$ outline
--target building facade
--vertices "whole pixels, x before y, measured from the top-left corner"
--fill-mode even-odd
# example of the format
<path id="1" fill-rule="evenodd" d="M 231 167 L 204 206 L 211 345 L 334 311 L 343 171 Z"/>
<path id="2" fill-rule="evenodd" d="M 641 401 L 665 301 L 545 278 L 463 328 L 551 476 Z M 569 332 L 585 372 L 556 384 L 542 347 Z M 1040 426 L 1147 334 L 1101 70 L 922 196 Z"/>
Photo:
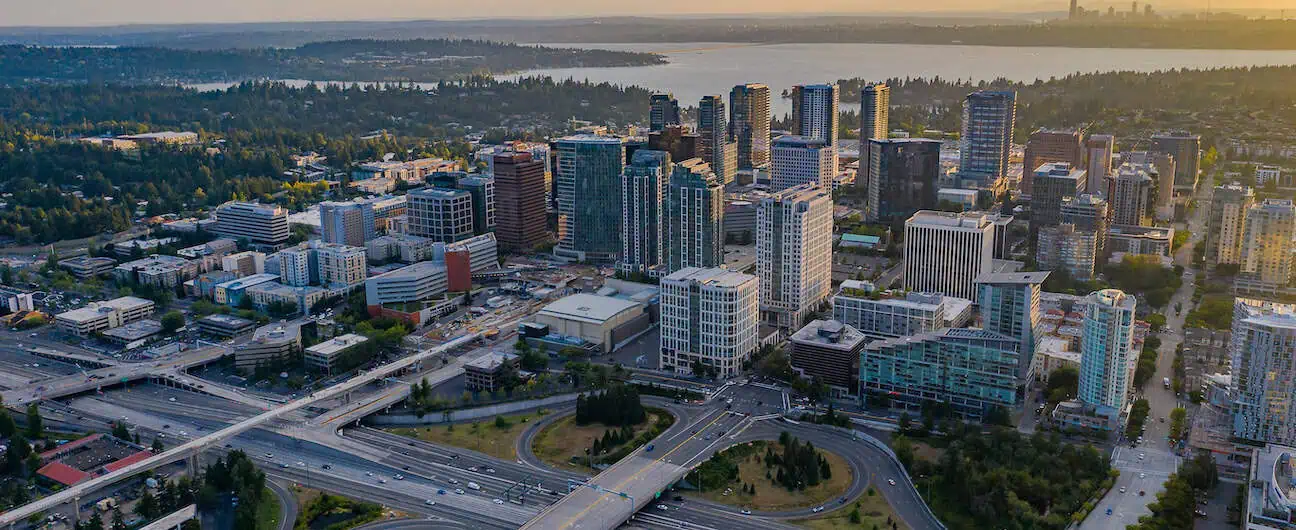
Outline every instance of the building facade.
<path id="1" fill-rule="evenodd" d="M 1154 171 L 1151 166 L 1139 164 L 1121 164 L 1109 180 L 1110 188 L 1109 196 L 1112 218 L 1112 224 L 1119 225 L 1146 226 L 1151 224 L 1152 196 L 1155 184 Z"/>
<path id="2" fill-rule="evenodd" d="M 960 214 L 924 210 L 916 213 L 905 222 L 904 269 L 904 290 L 909 291 L 938 292 L 945 295 L 976 300 L 977 294 L 975 279 L 983 274 L 991 272 L 994 249 L 994 223 L 983 214 L 971 213 Z"/>
<path id="3" fill-rule="evenodd" d="M 723 377 L 737 376 L 741 371 L 744 363 L 759 346 L 758 328 L 759 324 L 758 281 L 754 276 L 717 268 L 685 268 L 664 277 L 661 282 L 660 322 L 661 330 L 661 368 L 678 372 L 692 372 L 695 360 L 715 370 Z"/>
<path id="4" fill-rule="evenodd" d="M 229 202 L 218 207 L 215 212 L 216 222 L 213 232 L 219 235 L 237 240 L 243 239 L 256 246 L 273 247 L 284 245 L 291 235 L 288 224 L 288 211 L 279 206 L 245 202 Z"/>
<path id="5" fill-rule="evenodd" d="M 1296 444 L 1296 410 L 1291 405 L 1292 396 L 1296 394 L 1296 309 L 1293 305 L 1242 298 L 1235 299 L 1230 350 L 1233 435 L 1244 440 L 1289 445 Z"/>
<path id="6" fill-rule="evenodd" d="M 325 201 L 320 204 L 321 228 L 321 239 L 326 242 L 360 247 L 376 235 L 374 210 L 371 203 L 365 202 L 347 202 Z"/>
<path id="7" fill-rule="evenodd" d="M 1086 147 L 1087 170 L 1088 178 L 1087 194 L 1102 194 L 1107 192 L 1106 183 L 1112 169 L 1113 157 L 1115 150 L 1115 141 L 1114 136 L 1107 134 L 1091 134 L 1085 143 Z"/>
<path id="8" fill-rule="evenodd" d="M 1172 131 L 1152 136 L 1153 150 L 1162 153 L 1171 155 L 1175 162 L 1175 187 L 1179 189 L 1195 190 L 1200 169 L 1201 141 L 1200 135 L 1192 134 L 1186 131 Z"/>
<path id="9" fill-rule="evenodd" d="M 837 396 L 855 395 L 858 383 L 858 364 L 861 352 L 868 340 L 864 334 L 843 323 L 833 320 L 813 320 L 789 338 L 789 359 L 793 370 L 802 377 L 829 385 Z"/>
<path id="10" fill-rule="evenodd" d="M 988 187 L 1007 175 L 1009 155 L 1013 139 L 1013 130 L 1015 125 L 1016 91 L 977 91 L 968 95 L 964 100 L 960 152 L 959 179 L 966 181 L 973 181 L 980 187 Z"/>
<path id="11" fill-rule="evenodd" d="M 414 189 L 408 193 L 407 212 L 410 234 L 431 239 L 435 241 L 449 243 L 473 237 L 474 231 L 473 194 L 464 190 L 433 188 Z"/>
<path id="12" fill-rule="evenodd" d="M 835 175 L 837 171 L 837 146 L 838 148 L 840 92 L 836 84 L 795 85 L 792 90 L 792 116 L 793 134 L 825 143 L 831 152 L 830 174 Z"/>
<path id="13" fill-rule="evenodd" d="M 1208 220 L 1208 229 L 1205 235 L 1205 261 L 1212 269 L 1222 264 L 1239 264 L 1241 259 L 1242 237 L 1245 230 L 1247 213 L 1255 202 L 1254 189 L 1234 183 L 1214 187 Z"/>
<path id="14" fill-rule="evenodd" d="M 874 83 L 867 85 L 861 89 L 861 107 L 860 116 L 861 120 L 860 139 L 861 143 L 877 139 L 887 139 L 889 131 L 889 117 L 890 87 L 884 83 Z"/>
<path id="15" fill-rule="evenodd" d="M 807 183 L 774 193 L 762 199 L 757 211 L 756 257 L 757 274 L 760 279 L 760 306 L 763 320 L 788 330 L 797 329 L 805 322 L 805 318 L 829 297 L 831 286 L 832 257 L 833 207 L 830 191 Z"/>
<path id="16" fill-rule="evenodd" d="M 664 204 L 665 216 L 665 239 L 667 272 L 672 272 L 688 267 L 707 268 L 718 267 L 724 263 L 723 249 L 724 239 L 723 219 L 724 209 L 724 191 L 718 177 L 710 169 L 709 165 L 699 157 L 674 164 Z"/>
<path id="17" fill-rule="evenodd" d="M 982 329 L 946 329 L 935 332 L 908 337 L 871 342 L 863 349 L 860 364 L 860 394 L 888 395 L 893 404 L 914 411 L 921 410 L 925 404 L 947 403 L 956 413 L 969 418 L 980 418 L 995 407 L 1011 410 L 1018 406 L 1016 374 L 1022 371 L 1017 341 L 1010 337 Z"/>
<path id="18" fill-rule="evenodd" d="M 767 85 L 758 83 L 750 83 L 734 86 L 730 93 L 730 137 L 736 145 L 736 168 L 741 171 L 768 166 L 770 159 L 770 110 L 771 100 L 770 90 Z"/>
<path id="19" fill-rule="evenodd" d="M 1093 292 L 1082 300 L 1080 307 L 1084 317 L 1081 341 L 1081 366 L 1078 396 L 1079 401 L 1088 405 L 1110 408 L 1119 411 L 1124 409 L 1130 399 L 1139 352 L 1134 346 L 1133 336 L 1136 299 L 1115 288 Z"/>
<path id="20" fill-rule="evenodd" d="M 882 139 L 869 139 L 864 147 L 868 153 L 863 171 L 865 182 L 861 183 L 857 176 L 857 186 L 865 191 L 864 220 L 871 222 L 896 223 L 907 219 L 919 210 L 936 209 L 938 202 L 937 197 L 941 167 L 940 162 L 941 142 L 927 139 Z"/>
<path id="21" fill-rule="evenodd" d="M 496 217 L 496 235 L 500 245 L 507 250 L 524 250 L 533 248 L 549 239 L 546 209 L 547 184 L 545 160 L 533 158 L 531 153 L 523 151 L 496 154 L 493 158 L 495 185 Z"/>
<path id="22" fill-rule="evenodd" d="M 1089 231 L 1068 222 L 1039 228 L 1036 256 L 1037 265 L 1040 270 L 1053 271 L 1064 271 L 1072 278 L 1078 280 L 1088 280 L 1093 277 L 1098 254 L 1098 235 L 1094 232 Z"/>
<path id="23" fill-rule="evenodd" d="M 615 261 L 621 249 L 620 230 L 620 186 L 624 163 L 624 146 L 621 138 L 593 135 L 575 135 L 556 141 L 558 159 L 556 180 L 558 208 L 558 245 L 554 248 L 557 256 L 582 261 Z"/>
<path id="24" fill-rule="evenodd" d="M 650 96 L 650 131 L 662 131 L 668 126 L 681 124 L 681 118 L 679 104 L 672 94 L 668 93 L 657 93 Z"/>
<path id="25" fill-rule="evenodd" d="M 1296 208 L 1291 200 L 1275 199 L 1266 199 L 1254 205 L 1247 211 L 1241 245 L 1240 260 L 1240 272 L 1234 287 L 1244 291 L 1274 291 L 1282 289 L 1290 283 L 1292 274 L 1292 239 L 1296 234 Z"/>
<path id="26" fill-rule="evenodd" d="M 1033 191 L 1031 197 L 1032 227 L 1037 230 L 1042 227 L 1055 225 L 1060 222 L 1060 207 L 1064 198 L 1080 195 L 1086 187 L 1087 172 L 1066 162 L 1049 162 L 1032 169 Z"/>
<path id="27" fill-rule="evenodd" d="M 736 173 L 738 150 L 737 145 L 730 141 L 730 128 L 728 111 L 722 97 L 718 95 L 707 95 L 700 100 L 698 110 L 698 126 L 697 130 L 700 140 L 698 147 L 698 156 L 708 163 L 722 184 L 726 184 L 732 182 Z"/>
<path id="28" fill-rule="evenodd" d="M 648 274 L 662 266 L 666 254 L 664 246 L 664 200 L 673 165 L 669 152 L 653 150 L 639 150 L 634 153 L 631 163 L 625 167 L 622 176 L 621 199 L 621 219 L 622 249 L 618 269 L 628 274 Z"/>
<path id="29" fill-rule="evenodd" d="M 819 186 L 825 189 L 831 189 L 833 180 L 836 174 L 835 168 L 836 152 L 835 148 L 821 140 L 805 137 L 784 135 L 774 140 L 771 149 L 771 190 L 777 191 L 809 183 Z"/>
<path id="30" fill-rule="evenodd" d="M 994 273 L 979 276 L 977 280 L 983 329 L 987 331 L 1016 339 L 1019 354 L 1016 377 L 1019 386 L 1035 378 L 1036 374 L 1030 373 L 1034 364 L 1034 357 L 1039 339 L 1039 331 L 1042 313 L 1040 308 L 1041 286 L 1050 272 L 1032 272 Z"/>
<path id="31" fill-rule="evenodd" d="M 1031 133 L 1026 144 L 1023 159 L 1023 176 L 1021 187 L 1023 193 L 1033 196 L 1033 178 L 1035 170 L 1042 165 L 1050 163 L 1065 163 L 1074 168 L 1084 170 L 1085 148 L 1083 130 L 1060 129 L 1047 129 L 1041 128 Z"/>

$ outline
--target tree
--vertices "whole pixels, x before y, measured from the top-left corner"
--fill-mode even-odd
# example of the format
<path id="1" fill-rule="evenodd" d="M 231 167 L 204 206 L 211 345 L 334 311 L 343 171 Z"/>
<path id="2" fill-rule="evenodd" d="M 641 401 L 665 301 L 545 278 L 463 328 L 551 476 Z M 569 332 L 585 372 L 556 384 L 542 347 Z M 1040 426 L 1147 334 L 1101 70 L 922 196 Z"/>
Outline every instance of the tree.
<path id="1" fill-rule="evenodd" d="M 185 317 L 180 311 L 176 310 L 169 311 L 161 317 L 160 321 L 163 331 L 169 334 L 175 332 L 185 326 Z"/>
<path id="2" fill-rule="evenodd" d="M 15 423 L 7 410 L 0 408 L 0 438 L 7 438 L 13 435 L 18 430 Z"/>
<path id="3" fill-rule="evenodd" d="M 160 515 L 161 510 L 158 501 L 149 490 L 145 488 L 138 501 L 135 508 L 134 513 L 145 521 L 149 521 Z"/>
<path id="4" fill-rule="evenodd" d="M 32 403 L 28 405 L 26 413 L 27 427 L 27 437 L 31 439 L 38 439 L 43 437 L 43 423 L 37 403 Z"/>
<path id="5" fill-rule="evenodd" d="M 131 440 L 131 434 L 129 428 L 124 422 L 119 421 L 113 423 L 112 436 L 122 440 Z"/>
<path id="6" fill-rule="evenodd" d="M 1047 400 L 1051 403 L 1057 403 L 1074 397 L 1078 395 L 1079 373 L 1077 369 L 1073 367 L 1063 367 L 1052 371 L 1049 375 L 1045 393 Z"/>
<path id="7" fill-rule="evenodd" d="M 159 438 L 154 438 L 152 442 L 151 447 L 152 451 L 156 453 L 160 453 L 164 451 L 164 445 Z"/>
<path id="8" fill-rule="evenodd" d="M 99 512 L 97 510 L 92 513 L 90 520 L 86 524 L 86 530 L 103 530 L 104 526 L 103 520 Z"/>

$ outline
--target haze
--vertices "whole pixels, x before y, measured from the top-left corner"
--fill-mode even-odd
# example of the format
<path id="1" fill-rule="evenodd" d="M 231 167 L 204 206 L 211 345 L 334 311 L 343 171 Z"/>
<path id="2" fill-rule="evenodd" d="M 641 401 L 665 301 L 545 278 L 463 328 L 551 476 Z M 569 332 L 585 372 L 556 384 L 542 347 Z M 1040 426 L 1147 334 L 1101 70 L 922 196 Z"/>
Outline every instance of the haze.
<path id="1" fill-rule="evenodd" d="M 749 14 L 794 13 L 808 15 L 828 13 L 844 14 L 957 12 L 962 13 L 1005 11 L 1024 12 L 1065 11 L 1067 1 L 1005 0 L 970 4 L 965 0 L 923 0 L 905 3 L 877 0 L 819 0 L 809 12 L 804 5 L 783 0 L 663 0 L 616 3 L 603 0 L 480 0 L 468 2 L 449 0 L 225 0 L 218 2 L 191 0 L 118 0 L 110 2 L 99 0 L 0 0 L 0 26 L 74 26 L 128 24 L 343 20 L 376 20 L 523 17 L 550 17 L 624 15 Z M 1211 6 L 1216 10 L 1233 8 L 1296 9 L 1296 3 L 1291 0 L 1214 0 Z M 1155 9 L 1205 10 L 1207 0 L 1179 0 L 1153 3 Z M 1081 5 L 1104 8 L 1112 2 L 1085 2 Z M 1127 8 L 1129 2 L 1120 2 L 1120 8 Z"/>

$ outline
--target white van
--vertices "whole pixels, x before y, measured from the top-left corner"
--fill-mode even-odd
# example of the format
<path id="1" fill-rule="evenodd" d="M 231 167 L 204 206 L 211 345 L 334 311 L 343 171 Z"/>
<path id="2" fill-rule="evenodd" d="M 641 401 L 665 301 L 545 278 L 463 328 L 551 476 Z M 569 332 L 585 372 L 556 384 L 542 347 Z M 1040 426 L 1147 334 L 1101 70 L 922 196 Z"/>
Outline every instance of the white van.
<path id="1" fill-rule="evenodd" d="M 473 482 L 468 482 L 467 485 L 468 488 L 474 490 L 479 490 L 482 488 L 477 483 Z"/>

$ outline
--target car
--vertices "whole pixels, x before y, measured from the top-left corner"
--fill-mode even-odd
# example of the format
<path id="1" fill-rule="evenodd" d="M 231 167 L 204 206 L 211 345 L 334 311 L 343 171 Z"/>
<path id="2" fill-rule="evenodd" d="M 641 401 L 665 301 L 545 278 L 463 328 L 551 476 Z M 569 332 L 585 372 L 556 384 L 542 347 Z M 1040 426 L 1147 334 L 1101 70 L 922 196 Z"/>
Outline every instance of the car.
<path id="1" fill-rule="evenodd" d="M 1146 455 L 1145 453 L 1141 453 L 1138 455 L 1138 459 L 1141 460 L 1145 459 Z"/>
<path id="2" fill-rule="evenodd" d="M 471 472 L 477 472 L 478 470 L 479 469 L 475 466 L 470 466 L 470 467 L 466 469 Z"/>
<path id="3" fill-rule="evenodd" d="M 306 467 L 306 465 L 303 461 L 299 461 L 295 463 L 297 464 L 296 465 L 300 467 Z"/>
<path id="4" fill-rule="evenodd" d="M 1119 492 L 1123 494 L 1126 493 L 1127 488 L 1125 487 L 1121 487 L 1119 490 Z"/>
<path id="5" fill-rule="evenodd" d="M 504 501 L 500 499 L 497 498 L 492 500 L 492 502 L 498 505 L 503 505 L 504 503 Z"/>
<path id="6" fill-rule="evenodd" d="M 396 480 L 403 480 L 404 478 L 404 476 L 403 475 L 398 473 L 399 474 L 396 474 L 392 477 Z"/>
<path id="7" fill-rule="evenodd" d="M 231 445 L 233 444 L 227 443 L 223 445 L 226 449 L 234 447 Z"/>
<path id="8" fill-rule="evenodd" d="M 435 501 L 431 499 L 427 499 L 425 502 L 426 505 L 431 506 L 435 505 L 436 503 Z"/>
<path id="9" fill-rule="evenodd" d="M 648 452 L 652 452 L 655 447 L 655 445 L 653 444 L 649 444 L 645 447 L 645 451 Z"/>
<path id="10" fill-rule="evenodd" d="M 373 477 L 374 475 L 374 473 L 370 471 L 371 472 L 366 472 L 366 476 L 369 477 Z"/>
<path id="11" fill-rule="evenodd" d="M 332 469 L 332 465 L 327 463 L 320 466 L 325 470 L 330 470 Z"/>
<path id="12" fill-rule="evenodd" d="M 164 429 L 169 429 L 171 426 L 169 424 L 165 424 L 161 427 Z"/>
<path id="13" fill-rule="evenodd" d="M 455 485 L 459 484 L 459 481 L 456 479 L 452 478 L 447 481 L 451 484 L 455 484 Z"/>
<path id="14" fill-rule="evenodd" d="M 476 490 L 481 490 L 481 486 L 474 482 L 469 482 L 466 484 L 469 489 Z"/>
<path id="15" fill-rule="evenodd" d="M 665 511 L 669 509 L 667 505 L 663 504 L 657 504 L 656 507 L 659 510 Z"/>
<path id="16" fill-rule="evenodd" d="M 818 513 L 824 511 L 825 508 L 823 506 L 819 506 L 812 509 L 813 514 L 814 513 Z"/>
<path id="17" fill-rule="evenodd" d="M 1198 510 L 1193 511 L 1195 516 L 1204 518 L 1207 517 L 1207 513 L 1203 510 L 1198 509 Z"/>
<path id="18" fill-rule="evenodd" d="M 408 471 L 410 468 L 410 466 L 406 465 L 404 466 L 402 466 L 402 470 Z"/>
<path id="19" fill-rule="evenodd" d="M 1142 479 L 1146 478 L 1146 473 L 1141 473 L 1143 472 L 1139 473 L 1139 478 Z"/>
<path id="20" fill-rule="evenodd" d="M 887 483 L 892 486 L 894 486 L 896 485 L 896 481 L 893 479 L 889 479 L 891 478 L 887 479 Z"/>
<path id="21" fill-rule="evenodd" d="M 168 398 L 169 403 L 170 402 L 174 402 L 173 403 L 177 401 L 175 397 L 172 397 Z"/>
<path id="22" fill-rule="evenodd" d="M 1110 515 L 1109 516 L 1113 514 L 1113 509 L 1109 507 L 1109 508 L 1106 509 L 1106 515 Z"/>
<path id="23" fill-rule="evenodd" d="M 438 495 L 446 495 L 447 493 L 448 492 L 444 489 L 438 489 L 437 492 Z"/>
<path id="24" fill-rule="evenodd" d="M 461 495 L 465 494 L 465 491 L 464 490 L 460 488 L 456 488 L 454 491 L 455 494 Z"/>
<path id="25" fill-rule="evenodd" d="M 273 458 L 273 454 L 269 452 L 264 453 L 264 455 L 266 458 L 271 459 Z"/>
<path id="26" fill-rule="evenodd" d="M 486 470 L 485 471 L 490 474 L 495 474 L 496 472 L 497 471 L 493 468 L 486 468 Z"/>
<path id="27" fill-rule="evenodd" d="M 741 513 L 744 515 L 751 515 L 751 511 L 748 509 L 742 509 L 740 513 Z"/>
<path id="28" fill-rule="evenodd" d="M 387 480 L 383 478 L 379 478 L 378 482 L 381 484 L 383 484 L 387 483 Z"/>
<path id="29" fill-rule="evenodd" d="M 1145 490 L 1140 490 L 1138 494 L 1140 496 L 1145 496 Z"/>
<path id="30" fill-rule="evenodd" d="M 286 463 L 280 463 L 280 467 L 283 468 L 287 468 L 290 466 Z"/>

